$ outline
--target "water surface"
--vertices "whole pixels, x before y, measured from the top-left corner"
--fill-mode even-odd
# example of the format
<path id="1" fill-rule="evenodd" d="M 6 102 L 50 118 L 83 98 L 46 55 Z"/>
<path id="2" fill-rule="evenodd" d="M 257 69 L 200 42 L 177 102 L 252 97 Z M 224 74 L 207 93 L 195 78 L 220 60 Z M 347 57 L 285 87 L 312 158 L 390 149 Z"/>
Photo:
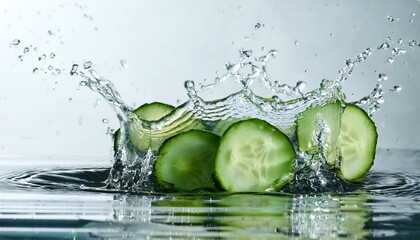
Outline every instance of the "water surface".
<path id="1" fill-rule="evenodd" d="M 114 238 L 151 239 L 330 239 L 416 239 L 420 231 L 420 168 L 416 162 L 420 160 L 420 150 L 379 149 L 376 158 L 376 164 L 363 182 L 351 185 L 345 192 L 326 192 L 314 194 L 300 193 L 208 193 L 170 193 L 128 192 L 107 188 L 105 184 L 111 164 L 106 158 L 96 157 L 64 157 L 36 158 L 36 167 L 32 164 L 35 158 L 3 159 L 0 174 L 0 238 L 41 239 L 110 239 Z"/>

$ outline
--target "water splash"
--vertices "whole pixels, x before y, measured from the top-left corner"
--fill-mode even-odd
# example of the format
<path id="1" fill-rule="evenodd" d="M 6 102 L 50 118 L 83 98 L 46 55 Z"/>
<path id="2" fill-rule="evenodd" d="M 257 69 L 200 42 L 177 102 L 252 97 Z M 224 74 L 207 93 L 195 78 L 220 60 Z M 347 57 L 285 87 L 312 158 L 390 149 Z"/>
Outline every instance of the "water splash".
<path id="1" fill-rule="evenodd" d="M 85 63 L 83 71 L 78 69 L 78 64 L 73 64 L 70 74 L 84 77 L 80 84 L 100 94 L 115 111 L 120 121 L 120 126 L 118 142 L 114 152 L 115 160 L 108 181 L 110 187 L 135 191 L 153 191 L 160 188 L 155 181 L 152 173 L 154 162 L 158 156 L 156 150 L 164 140 L 181 132 L 196 128 L 203 129 L 221 135 L 230 124 L 244 118 L 258 118 L 264 120 L 277 127 L 294 141 L 295 123 L 297 116 L 309 107 L 322 105 L 332 101 L 346 102 L 346 98 L 341 89 L 342 84 L 350 77 L 357 66 L 365 61 L 376 51 L 390 51 L 390 58 L 394 59 L 408 51 L 403 46 L 415 47 L 418 42 L 414 40 L 405 42 L 401 40 L 393 43 L 389 37 L 386 42 L 382 43 L 375 49 L 367 48 L 351 59 L 347 59 L 343 68 L 339 70 L 335 79 L 321 81 L 319 88 L 305 92 L 306 83 L 298 80 L 294 86 L 290 86 L 270 77 L 267 71 L 267 64 L 278 54 L 278 50 L 270 50 L 261 56 L 253 57 L 255 53 L 248 49 L 239 49 L 239 60 L 225 64 L 226 72 L 212 81 L 206 80 L 198 84 L 191 80 L 185 81 L 184 85 L 189 99 L 174 110 L 168 115 L 159 120 L 150 122 L 139 118 L 132 113 L 132 109 L 125 104 L 111 82 L 101 77 L 92 67 L 92 62 Z M 297 167 L 294 184 L 298 184 L 293 188 L 306 187 L 317 189 L 334 189 L 339 190 L 345 188 L 345 184 L 327 170 L 325 165 L 320 160 L 324 156 L 307 156 L 303 153 L 298 152 Z M 382 84 L 389 79 L 386 73 L 380 73 L 375 86 L 368 95 L 354 102 L 365 110 L 371 116 L 380 109 L 385 100 L 384 94 L 388 92 L 399 92 L 402 88 L 396 84 L 393 89 L 385 91 Z M 242 86 L 241 90 L 231 94 L 222 99 L 207 102 L 200 97 L 201 92 L 213 88 L 225 81 L 235 81 Z M 262 84 L 274 94 L 269 97 L 258 96 L 253 92 L 252 86 Z M 130 131 L 135 132 L 135 141 L 144 143 L 143 150 L 133 145 L 133 135 L 130 136 Z M 392 44 L 399 44 L 398 47 Z M 288 98 L 292 100 L 282 100 Z"/>

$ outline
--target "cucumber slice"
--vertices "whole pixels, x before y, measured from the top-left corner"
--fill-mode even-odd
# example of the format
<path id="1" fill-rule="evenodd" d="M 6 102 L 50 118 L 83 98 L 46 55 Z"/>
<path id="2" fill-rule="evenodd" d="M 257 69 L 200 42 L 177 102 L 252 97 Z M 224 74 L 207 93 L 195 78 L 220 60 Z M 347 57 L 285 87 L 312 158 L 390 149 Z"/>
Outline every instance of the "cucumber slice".
<path id="1" fill-rule="evenodd" d="M 179 134 L 166 140 L 160 150 L 160 155 L 156 161 L 155 172 L 157 179 L 161 184 L 169 188 L 184 191 L 190 191 L 198 189 L 215 189 L 215 185 L 213 180 L 214 166 L 214 160 L 220 140 L 218 136 L 209 132 L 198 130 L 191 130 Z"/>
<path id="2" fill-rule="evenodd" d="M 299 150 L 313 154 L 321 153 L 325 159 L 328 165 L 332 166 L 338 163 L 340 151 L 339 150 L 338 140 L 340 131 L 340 126 L 342 111 L 342 107 L 340 102 L 327 103 L 328 104 L 307 109 L 298 116 L 296 127 L 298 146 Z"/>
<path id="3" fill-rule="evenodd" d="M 170 113 L 174 108 L 174 106 L 163 103 L 157 102 L 153 102 L 151 103 L 147 103 L 142 105 L 133 111 L 138 117 L 144 120 L 149 121 L 156 121 L 160 119 Z"/>
<path id="4" fill-rule="evenodd" d="M 340 140 L 341 160 L 339 176 L 348 181 L 356 181 L 361 179 L 371 168 L 374 162 L 377 140 L 378 137 L 375 125 L 366 112 L 357 106 L 349 103 L 346 107 L 342 117 L 340 132 Z"/>
<path id="5" fill-rule="evenodd" d="M 142 105 L 133 111 L 140 119 L 148 121 L 156 121 L 162 118 L 167 115 L 172 111 L 173 111 L 174 107 L 170 105 L 158 102 L 154 102 L 148 103 Z M 136 147 L 143 151 L 147 150 L 148 142 L 145 144 L 140 144 L 141 140 L 139 140 L 137 136 L 138 134 L 133 126 L 129 126 L 129 131 L 130 141 L 132 141 Z M 114 134 L 113 139 L 114 137 L 114 152 L 117 152 L 121 133 L 119 128 Z"/>
<path id="6" fill-rule="evenodd" d="M 292 176 L 294 168 L 295 151 L 288 137 L 281 132 L 277 128 L 262 120 L 256 119 L 249 119 L 235 123 L 228 128 L 222 138 L 215 160 L 215 174 L 220 184 L 225 190 L 235 192 L 252 192 L 264 191 L 270 188 L 278 189 L 288 182 Z"/>

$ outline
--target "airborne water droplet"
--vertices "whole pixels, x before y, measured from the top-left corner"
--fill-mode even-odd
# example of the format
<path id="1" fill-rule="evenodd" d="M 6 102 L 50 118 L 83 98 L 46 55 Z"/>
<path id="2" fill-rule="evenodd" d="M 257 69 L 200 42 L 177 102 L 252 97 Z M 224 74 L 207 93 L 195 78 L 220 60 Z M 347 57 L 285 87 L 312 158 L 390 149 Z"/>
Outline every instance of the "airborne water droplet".
<path id="1" fill-rule="evenodd" d="M 48 70 L 53 70 L 53 66 L 51 65 L 49 65 L 48 68 Z"/>
<path id="2" fill-rule="evenodd" d="M 394 58 L 391 57 L 387 59 L 387 62 L 391 64 L 394 62 Z"/>
<path id="3" fill-rule="evenodd" d="M 12 45 L 16 46 L 19 45 L 21 41 L 18 39 L 14 39 L 12 43 Z"/>
<path id="4" fill-rule="evenodd" d="M 70 103 L 73 99 L 72 98 L 68 98 L 68 100 Z"/>
<path id="5" fill-rule="evenodd" d="M 397 85 L 395 87 L 394 85 L 394 90 L 395 92 L 399 92 L 403 89 L 399 86 Z"/>
<path id="6" fill-rule="evenodd" d="M 77 75 L 77 70 L 79 65 L 77 64 L 73 64 L 71 69 L 70 74 L 70 75 L 74 76 L 72 75 Z"/>
<path id="7" fill-rule="evenodd" d="M 83 66 L 85 68 L 83 69 L 87 69 L 91 68 L 92 64 L 92 62 L 90 61 L 86 61 Z"/>
<path id="8" fill-rule="evenodd" d="M 50 53 L 50 57 L 51 59 L 55 58 L 56 55 L 54 53 Z"/>
<path id="9" fill-rule="evenodd" d="M 257 22 L 256 26 L 255 24 L 255 29 L 260 29 L 261 27 L 261 23 Z"/>
<path id="10" fill-rule="evenodd" d="M 125 69 L 128 69 L 129 66 L 126 60 L 120 60 L 120 62 L 121 66 Z"/>
<path id="11" fill-rule="evenodd" d="M 35 67 L 32 72 L 34 73 L 32 74 L 38 74 L 39 70 L 37 67 Z"/>
<path id="12" fill-rule="evenodd" d="M 380 73 L 378 77 L 379 77 L 378 81 L 380 82 L 388 80 L 388 76 L 385 74 L 384 73 Z"/>
<path id="13" fill-rule="evenodd" d="M 106 123 L 104 124 L 109 123 L 109 120 L 105 118 L 103 120 L 102 118 L 102 123 Z"/>
<path id="14" fill-rule="evenodd" d="M 23 51 L 24 55 L 25 54 L 29 53 L 29 49 L 30 51 L 29 47 L 25 47 Z"/>
<path id="15" fill-rule="evenodd" d="M 294 41 L 295 46 L 298 46 L 299 45 L 299 41 L 297 40 Z"/>

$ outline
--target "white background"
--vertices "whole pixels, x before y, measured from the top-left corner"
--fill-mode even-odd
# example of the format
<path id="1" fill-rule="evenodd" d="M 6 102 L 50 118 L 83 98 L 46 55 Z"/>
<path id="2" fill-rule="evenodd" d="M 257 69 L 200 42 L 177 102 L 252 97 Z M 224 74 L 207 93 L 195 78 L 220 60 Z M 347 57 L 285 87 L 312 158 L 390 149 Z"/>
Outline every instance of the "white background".
<path id="1" fill-rule="evenodd" d="M 79 87 L 80 77 L 69 77 L 70 65 L 90 60 L 101 75 L 113 82 L 127 104 L 134 107 L 146 102 L 159 101 L 176 104 L 187 99 L 183 84 L 188 78 L 200 83 L 203 79 L 212 79 L 224 72 L 224 64 L 238 59 L 238 50 L 242 48 L 254 50 L 256 56 L 262 53 L 261 48 L 280 50 L 277 58 L 269 64 L 269 73 L 272 78 L 292 85 L 298 81 L 307 81 L 307 91 L 315 88 L 323 78 L 334 79 L 338 70 L 344 66 L 345 60 L 370 47 L 375 51 L 366 62 L 357 67 L 353 75 L 344 86 L 349 100 L 356 100 L 368 94 L 375 84 L 379 73 L 385 73 L 390 77 L 384 84 L 385 90 L 397 85 L 402 87 L 402 92 L 386 94 L 382 109 L 374 117 L 379 133 L 379 147 L 420 149 L 420 109 L 418 96 L 420 92 L 420 46 L 410 50 L 406 43 L 413 39 L 420 41 L 420 1 L 274 1 L 196 1 L 192 0 L 176 1 L 153 0 L 147 1 L 68 1 L 0 0 L 0 156 L 33 155 L 81 155 L 110 156 L 111 138 L 106 133 L 108 127 L 118 128 L 118 123 L 114 113 L 104 101 L 96 104 L 100 96 L 85 87 Z M 377 51 L 377 46 L 386 41 L 388 36 L 395 47 L 401 37 L 407 53 L 396 58 L 394 63 L 390 64 L 385 60 L 391 55 L 391 51 Z M 63 72 L 55 76 L 48 68 L 49 64 Z M 9 46 L 15 38 L 21 41 L 18 46 Z M 44 69 L 37 74 L 31 73 L 35 67 Z M 389 21 L 388 16 L 398 17 L 399 21 Z M 128 69 L 121 66 L 121 60 L 127 61 Z M 45 60 L 37 61 L 42 54 L 48 55 Z M 23 54 L 24 48 L 31 46 L 30 52 Z M 260 29 L 254 29 L 257 23 L 263 24 Z M 54 53 L 57 57 L 49 58 L 50 53 Z M 23 55 L 23 61 L 19 60 L 18 55 Z M 109 123 L 103 123 L 102 119 L 108 119 Z"/>

